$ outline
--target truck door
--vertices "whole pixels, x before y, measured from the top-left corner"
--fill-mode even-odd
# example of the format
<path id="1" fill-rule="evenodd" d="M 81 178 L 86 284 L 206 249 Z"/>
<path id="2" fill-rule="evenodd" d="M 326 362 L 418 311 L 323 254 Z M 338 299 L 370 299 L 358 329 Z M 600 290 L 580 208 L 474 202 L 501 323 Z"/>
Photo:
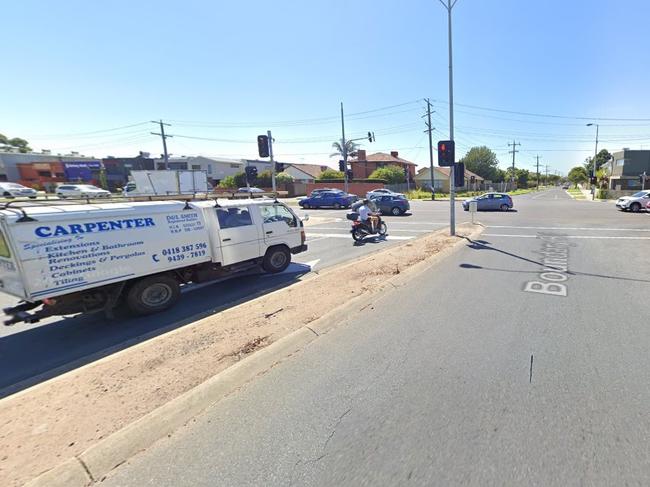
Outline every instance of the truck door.
<path id="1" fill-rule="evenodd" d="M 238 207 L 216 208 L 218 222 L 220 227 L 219 236 L 222 254 L 222 265 L 228 265 L 260 257 L 260 237 L 259 226 L 254 224 L 248 208 L 244 207 Z"/>
<path id="2" fill-rule="evenodd" d="M 282 204 L 278 203 L 270 203 L 267 205 L 260 205 L 259 208 L 263 223 L 264 239 L 264 243 L 266 248 L 276 245 L 283 244 L 290 248 L 299 246 L 302 242 L 297 218 Z M 263 249 L 263 253 L 267 249 Z"/>

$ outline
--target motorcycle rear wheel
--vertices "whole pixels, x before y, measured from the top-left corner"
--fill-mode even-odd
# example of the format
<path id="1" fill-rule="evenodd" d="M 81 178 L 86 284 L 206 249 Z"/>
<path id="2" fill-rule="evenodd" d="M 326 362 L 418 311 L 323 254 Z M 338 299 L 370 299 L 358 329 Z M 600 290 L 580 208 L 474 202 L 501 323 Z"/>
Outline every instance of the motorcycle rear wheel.
<path id="1" fill-rule="evenodd" d="M 363 231 L 359 229 L 354 229 L 352 232 L 352 236 L 354 241 L 358 242 L 363 240 L 365 236 Z"/>

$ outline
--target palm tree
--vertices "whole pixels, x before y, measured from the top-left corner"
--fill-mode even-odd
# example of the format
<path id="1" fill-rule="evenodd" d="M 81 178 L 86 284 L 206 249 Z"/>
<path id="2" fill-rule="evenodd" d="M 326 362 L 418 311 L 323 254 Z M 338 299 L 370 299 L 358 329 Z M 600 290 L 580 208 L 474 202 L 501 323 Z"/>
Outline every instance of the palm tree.
<path id="1" fill-rule="evenodd" d="M 359 146 L 356 142 L 349 140 L 345 142 L 345 148 L 348 156 L 354 157 Z M 337 151 L 330 154 L 330 157 L 338 156 L 344 159 L 345 154 L 344 149 L 340 141 L 336 141 L 332 143 L 332 147 Z"/>

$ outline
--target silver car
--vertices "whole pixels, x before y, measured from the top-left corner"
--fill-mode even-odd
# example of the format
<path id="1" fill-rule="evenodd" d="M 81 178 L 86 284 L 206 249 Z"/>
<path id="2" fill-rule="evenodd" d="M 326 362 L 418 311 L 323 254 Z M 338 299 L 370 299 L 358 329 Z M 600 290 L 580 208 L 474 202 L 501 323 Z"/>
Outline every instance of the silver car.
<path id="1" fill-rule="evenodd" d="M 618 199 L 616 203 L 616 207 L 623 211 L 627 211 L 638 212 L 647 207 L 650 202 L 650 190 L 643 190 L 645 191 L 640 191 L 630 196 L 624 196 Z"/>

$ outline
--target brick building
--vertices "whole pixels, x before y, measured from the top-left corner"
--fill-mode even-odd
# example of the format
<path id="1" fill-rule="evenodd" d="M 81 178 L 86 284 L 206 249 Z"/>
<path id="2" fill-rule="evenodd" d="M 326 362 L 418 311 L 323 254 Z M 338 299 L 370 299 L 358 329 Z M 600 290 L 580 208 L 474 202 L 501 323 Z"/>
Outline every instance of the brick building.
<path id="1" fill-rule="evenodd" d="M 367 155 L 365 150 L 357 150 L 357 158 L 350 161 L 354 179 L 363 179 L 367 178 L 378 168 L 389 166 L 397 166 L 405 170 L 409 177 L 410 182 L 415 181 L 416 171 L 416 164 L 407 160 L 400 158 L 397 151 L 393 151 L 389 154 L 379 152 L 373 154 Z"/>

